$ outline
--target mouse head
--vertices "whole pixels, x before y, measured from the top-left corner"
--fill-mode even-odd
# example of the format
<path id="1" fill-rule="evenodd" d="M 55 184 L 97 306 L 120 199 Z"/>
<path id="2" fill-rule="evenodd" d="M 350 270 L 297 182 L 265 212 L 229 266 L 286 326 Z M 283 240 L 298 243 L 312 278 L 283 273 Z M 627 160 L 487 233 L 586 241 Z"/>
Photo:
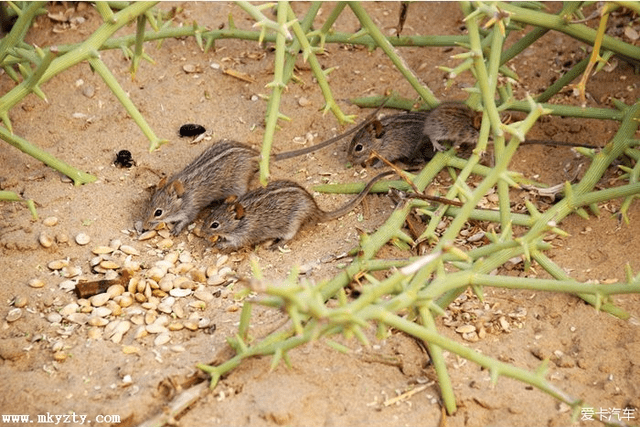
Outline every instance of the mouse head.
<path id="1" fill-rule="evenodd" d="M 230 196 L 222 203 L 214 207 L 213 208 L 205 220 L 204 225 L 204 230 L 206 234 L 212 237 L 217 236 L 224 238 L 238 228 L 240 222 L 245 216 L 245 208 L 238 200 L 237 196 Z"/>
<path id="2" fill-rule="evenodd" d="M 372 151 L 377 150 L 382 146 L 382 139 L 385 134 L 385 129 L 382 123 L 378 119 L 374 119 L 363 127 L 352 139 L 348 148 L 348 160 L 353 164 L 364 164 L 370 158 Z"/>
<path id="3" fill-rule="evenodd" d="M 160 228 L 162 224 L 171 224 L 182 219 L 184 215 L 180 212 L 183 206 L 185 191 L 184 184 L 179 180 L 174 180 L 167 182 L 166 176 L 158 184 L 149 204 L 145 217 L 144 228 L 148 230 Z"/>

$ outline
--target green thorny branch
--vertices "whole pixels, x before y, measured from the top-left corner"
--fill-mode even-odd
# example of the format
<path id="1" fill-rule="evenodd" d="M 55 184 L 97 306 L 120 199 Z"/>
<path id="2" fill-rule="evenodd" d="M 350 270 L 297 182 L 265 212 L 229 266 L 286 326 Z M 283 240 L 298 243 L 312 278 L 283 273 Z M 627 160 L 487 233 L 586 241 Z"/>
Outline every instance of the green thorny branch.
<path id="1" fill-rule="evenodd" d="M 615 159 L 626 153 L 635 159 L 640 158 L 640 152 L 630 147 L 638 143 L 632 139 L 640 116 L 640 102 L 630 107 L 621 106 L 614 118 L 622 121 L 619 131 L 600 153 L 590 153 L 593 162 L 582 180 L 576 185 L 565 184 L 565 198 L 542 214 L 530 203 L 528 216 L 510 213 L 508 199 L 508 185 L 517 185 L 518 177 L 508 170 L 508 164 L 526 133 L 541 115 L 551 112 L 531 99 L 519 101 L 529 113 L 525 120 L 507 126 L 501 123 L 494 94 L 502 88 L 497 86 L 505 24 L 509 19 L 488 6 L 474 15 L 468 3 L 462 6 L 469 11 L 466 21 L 469 29 L 470 69 L 477 78 L 478 86 L 473 90 L 481 100 L 484 112 L 478 147 L 470 159 L 460 165 L 452 150 L 437 154 L 412 181 L 421 192 L 442 169 L 452 171 L 452 165 L 461 170 L 446 198 L 457 198 L 465 202 L 461 208 L 413 199 L 410 194 L 373 235 L 363 234 L 355 260 L 336 276 L 315 286 L 298 280 L 294 271 L 285 284 L 274 286 L 261 283 L 252 289 L 260 294 L 245 303 L 238 335 L 229 341 L 238 355 L 218 366 L 199 365 L 212 376 L 211 386 L 215 386 L 219 378 L 247 357 L 258 355 L 273 355 L 273 368 L 283 359 L 287 361 L 288 350 L 315 339 L 341 333 L 369 344 L 363 330 L 374 325 L 383 337 L 391 327 L 427 342 L 437 372 L 445 406 L 450 414 L 457 408 L 442 353 L 444 349 L 486 367 L 494 384 L 500 375 L 514 378 L 536 387 L 572 407 L 577 417 L 583 402 L 565 393 L 546 380 L 547 359 L 535 373 L 498 361 L 441 336 L 436 330 L 433 315 L 441 314 L 451 301 L 470 286 L 481 299 L 483 286 L 573 293 L 590 302 L 597 308 L 626 319 L 629 315 L 611 304 L 609 299 L 613 294 L 640 293 L 640 274 L 635 276 L 627 269 L 627 282 L 607 285 L 576 282 L 542 253 L 551 246 L 543 240 L 549 233 L 564 234 L 557 226 L 571 212 L 586 216 L 585 205 L 597 214 L 597 204 L 615 198 L 625 198 L 620 212 L 625 216 L 630 201 L 640 193 L 640 167 L 628 168 L 629 185 L 594 192 L 595 185 Z M 284 309 L 289 315 L 293 326 L 251 343 L 248 333 L 252 302 Z M 466 252 L 454 246 L 455 239 L 466 222 L 475 217 L 500 223 L 501 234 L 487 233 L 490 244 Z M 428 240 L 435 244 L 427 256 L 402 260 L 379 260 L 373 259 L 380 248 L 390 242 L 401 241 L 414 245 L 423 240 Z M 519 278 L 496 276 L 489 274 L 514 257 L 524 257 L 527 269 L 533 259 L 551 275 L 554 279 Z M 429 223 L 423 235 L 415 242 L 402 231 L 407 215 L 414 209 L 429 216 Z M 480 154 L 485 148 L 490 134 L 496 143 L 496 163 L 493 169 L 484 169 L 478 163 Z M 487 191 L 498 185 L 499 211 L 484 211 L 475 208 Z M 356 277 L 369 280 L 356 299 L 348 302 L 344 288 Z M 491 30 L 483 40 L 478 22 L 490 12 L 501 18 L 493 20 Z M 452 216 L 453 220 L 439 240 L 434 231 L 444 215 Z M 465 181 L 473 173 L 483 175 L 483 180 L 472 190 Z M 375 280 L 370 272 L 391 269 L 390 275 L 382 281 Z M 529 227 L 529 231 L 517 238 L 513 235 L 513 224 Z M 329 298 L 337 299 L 339 306 L 325 304 Z M 507 144 L 504 134 L 514 135 Z M 483 49 L 486 42 L 491 49 Z"/>

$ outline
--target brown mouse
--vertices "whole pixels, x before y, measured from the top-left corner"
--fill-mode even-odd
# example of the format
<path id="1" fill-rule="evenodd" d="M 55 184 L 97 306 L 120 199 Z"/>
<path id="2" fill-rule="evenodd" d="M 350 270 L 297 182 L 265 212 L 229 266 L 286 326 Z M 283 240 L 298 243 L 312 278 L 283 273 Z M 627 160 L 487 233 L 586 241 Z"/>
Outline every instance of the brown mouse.
<path id="1" fill-rule="evenodd" d="M 461 102 L 445 102 L 431 110 L 423 112 L 412 112 L 388 116 L 370 121 L 353 137 L 348 148 L 348 160 L 354 164 L 363 164 L 367 162 L 373 150 L 391 162 L 401 160 L 410 163 L 416 163 L 431 159 L 437 151 L 442 151 L 446 149 L 445 144 L 457 147 L 464 145 L 476 145 L 478 138 L 478 119 L 480 115 Z M 520 144 L 529 144 L 594 148 L 599 147 L 583 144 L 544 140 L 526 140 Z"/>
<path id="2" fill-rule="evenodd" d="M 283 244 L 292 239 L 304 224 L 324 222 L 343 216 L 359 204 L 379 178 L 392 174 L 393 170 L 376 175 L 358 195 L 339 209 L 329 212 L 321 210 L 312 196 L 303 188 L 295 182 L 285 180 L 270 182 L 267 187 L 255 189 L 238 198 L 233 197 L 214 207 L 205 220 L 203 230 L 212 237 L 218 236 L 216 246 L 223 251 L 229 251 L 271 240 L 276 244 Z"/>
<path id="3" fill-rule="evenodd" d="M 251 179 L 257 170 L 260 153 L 247 145 L 235 141 L 223 140 L 214 144 L 203 152 L 182 170 L 168 179 L 164 178 L 160 181 L 146 211 L 143 224 L 143 229 L 154 229 L 163 223 L 172 225 L 172 233 L 176 235 L 197 217 L 198 213 L 205 207 L 214 201 L 223 200 L 232 195 L 240 196 L 246 193 Z M 360 124 L 342 134 L 312 146 L 297 150 L 276 154 L 272 157 L 276 161 L 287 159 L 309 153 L 327 146 L 357 131 L 375 116 L 381 106 Z"/>
<path id="4" fill-rule="evenodd" d="M 429 111 L 398 114 L 373 120 L 361 129 L 352 139 L 348 148 L 348 160 L 354 164 L 362 164 L 366 162 L 374 150 L 383 157 L 391 161 L 402 160 L 410 163 L 414 163 L 431 159 L 437 151 L 441 151 L 446 148 L 441 144 L 454 142 L 461 144 L 477 141 L 478 135 L 477 129 L 473 126 L 475 121 L 475 113 L 464 104 L 455 102 L 445 102 Z"/>

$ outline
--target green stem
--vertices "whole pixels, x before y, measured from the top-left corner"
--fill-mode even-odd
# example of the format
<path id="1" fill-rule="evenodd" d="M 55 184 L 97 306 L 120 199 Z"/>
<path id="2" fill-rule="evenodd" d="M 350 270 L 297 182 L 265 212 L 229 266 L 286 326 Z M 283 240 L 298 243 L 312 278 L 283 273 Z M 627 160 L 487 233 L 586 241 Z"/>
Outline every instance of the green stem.
<path id="1" fill-rule="evenodd" d="M 95 176 L 84 173 L 57 159 L 48 153 L 36 147 L 24 139 L 8 131 L 8 130 L 0 126 L 0 138 L 29 155 L 41 161 L 52 168 L 59 171 L 73 180 L 75 185 L 80 185 L 86 183 L 94 182 L 97 178 Z"/>
<path id="2" fill-rule="evenodd" d="M 389 41 L 382 34 L 373 22 L 359 2 L 349 2 L 348 4 L 362 25 L 380 48 L 382 49 L 392 62 L 414 89 L 430 107 L 435 107 L 439 102 L 428 88 L 422 84 L 405 63 L 403 59 L 397 54 Z"/>
<path id="3" fill-rule="evenodd" d="M 592 45 L 594 44 L 597 36 L 597 32 L 583 24 L 570 24 L 567 16 L 561 16 L 525 9 L 509 3 L 501 2 L 497 4 L 499 8 L 512 13 L 511 19 L 524 24 L 551 29 L 562 32 L 574 38 Z M 605 35 L 602 41 L 602 47 L 606 50 L 610 50 L 618 54 L 631 58 L 640 58 L 640 47 L 634 46 L 609 36 Z"/>
<path id="4" fill-rule="evenodd" d="M 93 68 L 100 76 L 133 119 L 138 125 L 150 142 L 150 146 L 149 150 L 151 153 L 169 140 L 159 139 L 155 134 L 144 118 L 127 95 L 108 68 L 98 57 L 88 59 L 88 61 Z"/>
<path id="5" fill-rule="evenodd" d="M 262 185 L 266 185 L 269 178 L 269 157 L 279 115 L 280 101 L 282 92 L 285 87 L 285 83 L 283 79 L 286 44 L 285 36 L 279 31 L 276 36 L 276 49 L 274 61 L 274 79 L 268 86 L 272 88 L 268 106 L 265 130 L 261 152 L 260 169 L 260 181 Z M 285 1 L 278 1 L 278 25 L 284 26 L 286 21 L 288 5 Z"/>

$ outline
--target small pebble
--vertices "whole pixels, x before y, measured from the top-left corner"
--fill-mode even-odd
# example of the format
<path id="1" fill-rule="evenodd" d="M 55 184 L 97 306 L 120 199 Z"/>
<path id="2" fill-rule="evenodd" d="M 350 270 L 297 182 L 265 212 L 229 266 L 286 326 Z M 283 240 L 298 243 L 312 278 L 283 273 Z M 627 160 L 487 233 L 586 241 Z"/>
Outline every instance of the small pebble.
<path id="1" fill-rule="evenodd" d="M 52 227 L 58 224 L 58 218 L 54 216 L 50 217 L 48 217 L 43 220 L 43 223 L 45 226 Z"/>
<path id="2" fill-rule="evenodd" d="M 83 233 L 78 233 L 80 234 L 76 235 L 75 240 L 78 245 L 85 245 L 89 243 L 90 242 L 90 238 L 87 234 Z"/>

